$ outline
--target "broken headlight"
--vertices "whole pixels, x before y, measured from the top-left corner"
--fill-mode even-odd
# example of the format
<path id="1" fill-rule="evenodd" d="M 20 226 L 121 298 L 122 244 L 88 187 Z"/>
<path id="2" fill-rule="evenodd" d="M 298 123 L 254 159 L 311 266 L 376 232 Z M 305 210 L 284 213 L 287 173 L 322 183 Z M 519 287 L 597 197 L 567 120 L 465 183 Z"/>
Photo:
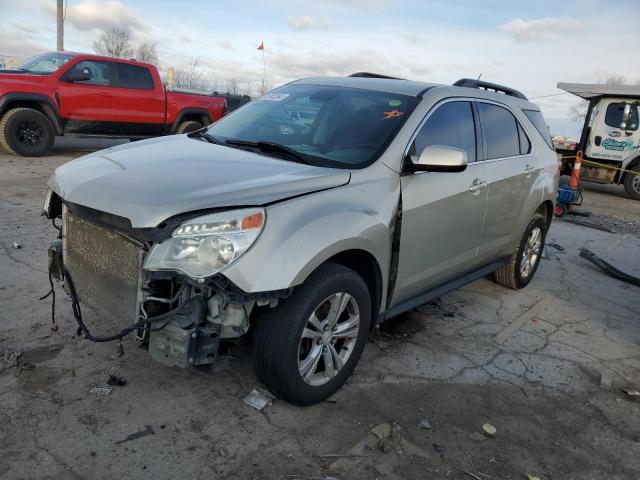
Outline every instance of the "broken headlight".
<path id="1" fill-rule="evenodd" d="M 213 275 L 242 255 L 256 240 L 263 228 L 266 214 L 262 208 L 227 211 L 195 218 L 185 222 L 173 232 L 171 238 L 153 246 L 144 264 L 144 269 L 152 271 L 170 270 L 179 271 L 194 279 L 200 279 Z"/>

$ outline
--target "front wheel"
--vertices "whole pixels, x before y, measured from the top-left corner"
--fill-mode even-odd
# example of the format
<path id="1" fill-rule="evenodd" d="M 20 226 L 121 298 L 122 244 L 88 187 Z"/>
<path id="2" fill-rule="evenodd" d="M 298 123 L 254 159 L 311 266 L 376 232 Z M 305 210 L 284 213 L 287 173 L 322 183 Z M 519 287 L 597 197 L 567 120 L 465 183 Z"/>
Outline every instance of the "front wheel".
<path id="1" fill-rule="evenodd" d="M 184 134 L 193 132 L 204 128 L 203 124 L 197 121 L 192 121 L 188 120 L 181 123 L 176 130 L 176 134 Z"/>
<path id="2" fill-rule="evenodd" d="M 0 121 L 0 145 L 10 153 L 28 157 L 42 156 L 48 151 L 53 144 L 55 133 L 54 127 L 50 120 L 43 114 L 34 109 L 21 107 L 10 110 L 4 115 Z"/>
<path id="3" fill-rule="evenodd" d="M 327 263 L 314 272 L 310 277 L 276 308 L 268 310 L 258 319 L 253 336 L 256 374 L 272 393 L 278 397 L 298 405 L 311 405 L 326 399 L 340 388 L 352 372 L 363 351 L 369 331 L 371 316 L 371 299 L 367 286 L 361 277 L 352 270 L 339 264 Z"/>
<path id="4" fill-rule="evenodd" d="M 507 264 L 499 268 L 494 274 L 494 278 L 497 283 L 505 287 L 513 289 L 519 289 L 528 285 L 533 278 L 539 265 L 546 233 L 546 227 L 544 218 L 541 214 L 536 213 L 528 225 L 516 250 Z"/>
<path id="5" fill-rule="evenodd" d="M 625 191 L 629 197 L 634 198 L 632 199 L 640 200 L 640 165 L 635 165 L 637 166 L 632 167 L 631 172 L 626 173 L 625 177 L 624 184 Z"/>

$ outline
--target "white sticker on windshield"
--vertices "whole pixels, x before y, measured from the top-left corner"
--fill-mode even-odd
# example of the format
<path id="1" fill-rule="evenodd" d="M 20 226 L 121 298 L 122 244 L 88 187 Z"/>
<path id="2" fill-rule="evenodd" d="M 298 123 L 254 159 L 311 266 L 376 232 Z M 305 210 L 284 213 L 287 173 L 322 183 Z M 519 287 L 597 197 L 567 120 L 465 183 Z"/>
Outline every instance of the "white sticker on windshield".
<path id="1" fill-rule="evenodd" d="M 273 101 L 274 101 L 278 102 L 283 100 L 289 96 L 291 94 L 279 93 L 268 93 L 261 97 L 260 96 L 260 100 Z"/>

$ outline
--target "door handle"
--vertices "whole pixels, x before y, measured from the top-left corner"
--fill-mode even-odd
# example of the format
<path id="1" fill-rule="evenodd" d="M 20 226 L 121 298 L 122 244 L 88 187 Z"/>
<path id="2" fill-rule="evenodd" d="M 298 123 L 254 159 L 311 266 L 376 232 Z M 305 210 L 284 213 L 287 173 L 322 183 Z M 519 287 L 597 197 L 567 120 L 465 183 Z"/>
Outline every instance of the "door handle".
<path id="1" fill-rule="evenodd" d="M 530 177 L 531 175 L 535 170 L 535 168 L 530 165 L 527 165 L 524 171 L 525 177 Z"/>
<path id="2" fill-rule="evenodd" d="M 479 180 L 480 179 L 475 179 L 469 189 L 470 192 L 474 195 L 478 195 L 481 191 L 487 184 L 487 182 Z"/>

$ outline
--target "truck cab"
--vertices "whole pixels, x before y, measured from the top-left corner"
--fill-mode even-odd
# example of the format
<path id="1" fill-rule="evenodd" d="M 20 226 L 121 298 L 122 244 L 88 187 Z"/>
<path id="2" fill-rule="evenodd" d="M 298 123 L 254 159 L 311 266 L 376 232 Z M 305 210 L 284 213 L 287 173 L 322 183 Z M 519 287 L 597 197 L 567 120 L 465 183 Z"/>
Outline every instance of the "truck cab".
<path id="1" fill-rule="evenodd" d="M 625 191 L 631 198 L 640 199 L 640 130 L 639 126 L 640 86 L 612 85 L 597 85 L 566 83 L 559 83 L 557 87 L 582 98 L 589 102 L 580 140 L 574 149 L 565 145 L 557 149 L 562 156 L 563 164 L 563 173 L 570 173 L 573 165 L 573 159 L 577 150 L 582 150 L 584 154 L 583 164 L 581 168 L 581 179 L 592 182 L 624 185 Z"/>

